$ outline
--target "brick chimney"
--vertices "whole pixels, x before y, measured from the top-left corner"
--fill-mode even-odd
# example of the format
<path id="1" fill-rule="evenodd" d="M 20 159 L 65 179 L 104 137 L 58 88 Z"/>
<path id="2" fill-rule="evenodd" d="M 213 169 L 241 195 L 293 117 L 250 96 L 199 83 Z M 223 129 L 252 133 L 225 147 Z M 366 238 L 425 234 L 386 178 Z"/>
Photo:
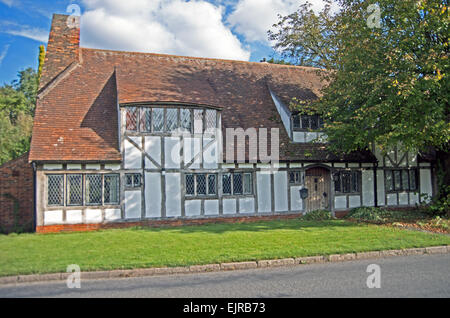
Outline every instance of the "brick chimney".
<path id="1" fill-rule="evenodd" d="M 58 14 L 54 14 L 48 41 L 46 54 L 41 76 L 39 88 L 43 88 L 45 86 L 69 66 L 72 62 L 79 61 L 80 43 L 80 17 L 76 16 L 71 16 Z"/>

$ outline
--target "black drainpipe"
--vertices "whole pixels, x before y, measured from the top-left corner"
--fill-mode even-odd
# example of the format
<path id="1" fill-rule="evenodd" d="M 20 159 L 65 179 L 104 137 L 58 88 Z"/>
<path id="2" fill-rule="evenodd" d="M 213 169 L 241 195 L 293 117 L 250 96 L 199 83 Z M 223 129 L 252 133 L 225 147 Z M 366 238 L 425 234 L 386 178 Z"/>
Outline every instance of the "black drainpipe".
<path id="1" fill-rule="evenodd" d="M 36 181 L 36 163 L 34 162 L 32 162 L 33 174 L 33 208 L 34 212 L 33 223 L 33 228 L 36 233 L 37 219 L 37 208 L 36 204 L 37 200 Z"/>

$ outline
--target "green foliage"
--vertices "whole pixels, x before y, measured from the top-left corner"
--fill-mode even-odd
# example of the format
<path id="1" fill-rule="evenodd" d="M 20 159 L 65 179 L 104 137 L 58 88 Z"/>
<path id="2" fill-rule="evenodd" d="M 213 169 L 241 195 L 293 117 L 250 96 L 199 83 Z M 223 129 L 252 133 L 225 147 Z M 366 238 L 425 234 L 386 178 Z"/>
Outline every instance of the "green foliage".
<path id="1" fill-rule="evenodd" d="M 301 218 L 304 220 L 311 221 L 315 221 L 330 220 L 333 218 L 330 211 L 324 210 L 316 210 L 307 213 Z"/>
<path id="2" fill-rule="evenodd" d="M 386 218 L 385 214 L 386 210 L 378 208 L 372 207 L 361 207 L 359 208 L 355 208 L 350 211 L 345 217 L 345 218 L 350 219 L 352 219 L 360 221 L 381 222 L 385 220 Z"/>
<path id="3" fill-rule="evenodd" d="M 46 52 L 45 50 L 45 46 L 43 45 L 42 44 L 39 48 L 39 59 L 38 70 L 37 79 L 38 85 L 39 87 L 39 83 L 42 73 L 43 66 L 45 59 Z"/>
<path id="4" fill-rule="evenodd" d="M 431 146 L 448 152 L 450 139 L 449 105 L 450 85 L 449 79 L 448 44 L 449 25 L 448 12 L 448 1 L 436 0 L 381 0 L 375 1 L 339 0 L 340 10 L 333 15 L 330 8 L 331 0 L 320 14 L 314 13 L 309 4 L 302 5 L 298 11 L 281 19 L 277 26 L 277 32 L 269 33 L 270 39 L 276 41 L 275 48 L 298 64 L 320 67 L 330 71 L 321 73 L 328 84 L 323 91 L 323 97 L 312 105 L 325 119 L 325 130 L 332 150 L 338 153 L 363 149 L 376 143 L 384 152 L 400 144 L 406 150 L 423 150 Z M 381 15 L 380 28 L 373 28 L 367 23 L 373 13 L 367 9 L 370 4 L 378 4 Z"/>
<path id="5" fill-rule="evenodd" d="M 351 209 L 349 213 L 344 218 L 349 219 L 366 222 L 381 223 L 387 223 L 397 221 L 415 221 L 419 219 L 423 219 L 428 217 L 427 213 L 422 209 L 409 210 L 405 211 L 392 210 L 383 208 L 375 207 L 361 207 L 357 208 Z"/>
<path id="6" fill-rule="evenodd" d="M 37 74 L 33 69 L 29 68 L 18 73 L 18 79 L 12 82 L 12 85 L 5 85 L 0 88 L 0 164 L 15 158 L 29 150 L 33 121 L 33 117 L 36 103 L 37 83 Z"/>
<path id="7" fill-rule="evenodd" d="M 267 60 L 265 59 L 262 60 L 264 61 L 271 64 L 289 65 L 294 65 L 291 62 L 283 60 L 284 59 L 276 59 L 273 57 Z"/>

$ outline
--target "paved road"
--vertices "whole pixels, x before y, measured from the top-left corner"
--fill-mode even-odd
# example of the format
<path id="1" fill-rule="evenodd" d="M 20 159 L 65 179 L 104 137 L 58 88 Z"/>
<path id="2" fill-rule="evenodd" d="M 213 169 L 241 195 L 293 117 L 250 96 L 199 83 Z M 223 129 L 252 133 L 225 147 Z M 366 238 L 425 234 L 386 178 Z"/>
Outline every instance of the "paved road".
<path id="1" fill-rule="evenodd" d="M 0 288 L 0 297 L 195 297 L 328 297 L 450 297 L 450 254 L 384 258 L 380 259 L 311 265 L 300 265 L 291 267 L 238 271 L 137 278 L 129 278 L 110 280 L 86 280 L 81 282 L 81 289 L 68 289 L 65 283 L 59 282 L 4 286 Z M 379 264 L 381 269 L 381 289 L 369 289 L 366 284 L 367 278 L 370 274 L 366 271 L 368 264 Z"/>

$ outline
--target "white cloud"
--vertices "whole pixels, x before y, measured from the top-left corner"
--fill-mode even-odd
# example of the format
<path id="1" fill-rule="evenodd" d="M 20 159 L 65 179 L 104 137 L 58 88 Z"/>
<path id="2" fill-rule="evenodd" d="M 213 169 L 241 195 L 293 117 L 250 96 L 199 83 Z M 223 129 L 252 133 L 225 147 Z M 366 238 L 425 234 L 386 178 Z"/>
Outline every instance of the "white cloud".
<path id="1" fill-rule="evenodd" d="M 224 6 L 216 6 L 204 0 L 194 0 L 187 2 L 183 0 L 89 0 L 83 0 L 86 9 L 81 18 L 81 38 L 83 46 L 99 48 L 132 51 L 161 53 L 245 60 L 250 59 L 250 52 L 243 47 L 239 40 L 223 22 Z"/>
<path id="2" fill-rule="evenodd" d="M 268 38 L 267 31 L 272 28 L 272 26 L 278 22 L 278 15 L 285 16 L 297 10 L 301 4 L 306 2 L 306 0 L 299 1 L 297 0 L 239 0 L 234 10 L 230 15 L 227 20 L 236 32 L 243 35 L 247 41 L 252 42 L 257 41 L 265 43 L 268 43 Z M 320 10 L 324 4 L 322 0 L 310 0 L 308 1 L 313 4 L 313 10 Z"/>
<path id="3" fill-rule="evenodd" d="M 48 30 L 40 29 L 41 28 L 32 27 L 25 25 L 20 25 L 14 22 L 6 21 L 2 21 L 0 24 L 0 32 L 1 32 L 17 36 L 20 36 L 35 40 L 36 41 L 46 43 L 48 39 Z"/>
<path id="4" fill-rule="evenodd" d="M 0 0 L 0 2 L 5 4 L 10 7 L 14 5 L 16 1 L 14 0 Z"/>
<path id="5" fill-rule="evenodd" d="M 6 56 L 10 46 L 8 43 L 7 45 L 5 45 L 1 53 L 0 54 L 0 67 L 3 61 Z"/>

